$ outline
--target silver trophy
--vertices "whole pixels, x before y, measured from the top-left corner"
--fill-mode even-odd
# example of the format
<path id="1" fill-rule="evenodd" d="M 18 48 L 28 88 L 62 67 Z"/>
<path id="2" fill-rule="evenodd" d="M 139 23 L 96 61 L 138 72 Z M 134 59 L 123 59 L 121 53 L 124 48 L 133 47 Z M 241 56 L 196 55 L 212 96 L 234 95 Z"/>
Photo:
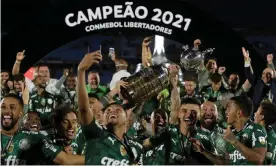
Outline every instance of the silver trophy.
<path id="1" fill-rule="evenodd" d="M 193 48 L 189 48 L 189 46 L 187 45 L 183 46 L 183 51 L 181 55 L 180 61 L 181 67 L 185 68 L 188 71 L 192 70 L 197 71 L 199 67 L 204 61 L 206 55 L 208 54 L 212 54 L 215 49 L 216 48 L 209 48 L 203 51 L 199 51 L 201 50 L 197 47 L 200 45 L 200 40 L 196 40 Z"/>
<path id="2" fill-rule="evenodd" d="M 155 96 L 170 85 L 170 81 L 167 69 L 160 65 L 156 65 L 158 66 L 154 66 L 143 69 L 129 77 L 124 79 L 125 82 L 128 82 L 128 84 L 125 88 L 121 86 L 121 93 L 124 99 L 126 99 L 132 104 L 141 103 L 144 101 L 146 101 Z"/>

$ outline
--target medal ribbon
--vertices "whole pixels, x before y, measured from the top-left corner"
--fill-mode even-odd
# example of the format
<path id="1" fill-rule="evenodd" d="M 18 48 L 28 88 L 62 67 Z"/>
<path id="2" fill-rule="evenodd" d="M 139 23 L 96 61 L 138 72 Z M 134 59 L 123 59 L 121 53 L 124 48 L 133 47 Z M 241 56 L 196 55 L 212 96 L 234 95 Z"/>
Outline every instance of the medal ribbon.
<path id="1" fill-rule="evenodd" d="M 15 132 L 13 136 L 10 137 L 6 146 L 4 146 L 6 147 L 2 149 L 3 145 L 2 135 L 1 138 L 1 156 L 2 158 L 6 156 L 7 153 L 9 148 L 11 145 L 13 141 L 13 139 L 17 132 Z"/>
<path id="2" fill-rule="evenodd" d="M 124 142 L 123 142 L 114 134 L 110 132 L 109 132 L 113 137 L 123 145 L 127 152 L 130 157 L 132 163 L 137 164 L 138 162 L 139 161 L 135 161 L 135 157 L 131 148 L 129 144 L 129 142 L 127 137 L 124 133 L 123 139 L 124 137 Z"/>

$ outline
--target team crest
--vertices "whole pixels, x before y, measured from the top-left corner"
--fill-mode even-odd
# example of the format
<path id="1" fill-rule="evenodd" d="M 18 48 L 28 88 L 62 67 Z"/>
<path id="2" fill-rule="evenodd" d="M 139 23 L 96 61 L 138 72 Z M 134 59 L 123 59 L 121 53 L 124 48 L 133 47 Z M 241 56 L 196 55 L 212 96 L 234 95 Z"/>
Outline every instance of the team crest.
<path id="1" fill-rule="evenodd" d="M 46 104 L 46 100 L 43 98 L 42 97 L 41 104 L 43 106 L 47 105 Z"/>
<path id="2" fill-rule="evenodd" d="M 14 148 L 14 144 L 12 144 L 8 147 L 7 152 L 9 153 L 13 152 Z"/>
<path id="3" fill-rule="evenodd" d="M 243 139 L 247 140 L 249 138 L 247 133 L 245 133 L 242 135 Z"/>
<path id="4" fill-rule="evenodd" d="M 21 140 L 20 140 L 19 144 L 19 148 L 22 150 L 28 150 L 31 146 L 31 142 L 27 139 L 23 139 Z"/>
<path id="5" fill-rule="evenodd" d="M 266 142 L 265 137 L 259 137 L 259 142 L 264 145 Z"/>
<path id="6" fill-rule="evenodd" d="M 121 155 L 124 156 L 128 153 L 127 152 L 124 146 L 122 145 L 121 144 L 120 149 Z"/>
<path id="7" fill-rule="evenodd" d="M 53 100 L 52 99 L 48 99 L 47 102 L 50 106 L 53 102 Z"/>

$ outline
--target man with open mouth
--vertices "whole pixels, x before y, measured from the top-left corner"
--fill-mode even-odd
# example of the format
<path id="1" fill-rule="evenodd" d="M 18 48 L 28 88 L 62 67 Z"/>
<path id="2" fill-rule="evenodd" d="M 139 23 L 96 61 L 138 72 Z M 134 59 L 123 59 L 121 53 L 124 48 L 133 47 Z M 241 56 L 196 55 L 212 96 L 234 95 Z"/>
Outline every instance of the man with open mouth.
<path id="1" fill-rule="evenodd" d="M 259 124 L 253 123 L 249 118 L 250 114 L 253 110 L 253 103 L 251 99 L 242 95 L 237 97 L 232 97 L 230 100 L 230 104 L 226 112 L 227 119 L 227 123 L 229 126 L 225 132 L 224 138 L 227 142 L 226 147 L 226 151 L 225 155 L 221 156 L 216 155 L 207 151 L 199 140 L 193 139 L 192 141 L 199 151 L 215 164 L 220 165 L 224 165 L 228 164 L 233 165 L 260 165 L 265 164 L 265 158 L 267 150 L 267 134 L 264 128 Z M 232 131 L 231 128 L 235 128 Z"/>
<path id="2" fill-rule="evenodd" d="M 76 155 L 71 155 L 67 154 L 57 147 L 52 144 L 50 140 L 45 136 L 38 132 L 32 131 L 26 131 L 20 130 L 19 119 L 22 118 L 23 112 L 23 102 L 21 98 L 17 95 L 13 94 L 7 94 L 3 99 L 1 103 L 1 161 L 1 165 L 39 165 L 45 161 L 52 161 L 57 164 L 64 165 L 83 164 L 84 160 L 80 156 Z"/>
<path id="3" fill-rule="evenodd" d="M 224 133 L 223 129 L 218 126 L 217 122 L 218 116 L 218 112 L 216 104 L 210 101 L 206 101 L 201 105 L 200 120 L 200 126 L 197 131 L 197 137 L 198 139 L 208 151 L 210 151 L 213 153 L 221 154 L 224 152 L 223 148 L 226 142 L 224 141 L 222 137 L 219 137 Z M 198 153 L 198 158 L 201 158 L 200 163 L 206 165 L 212 165 L 213 163 L 203 155 Z"/>
<path id="4" fill-rule="evenodd" d="M 254 122 L 259 124 L 263 126 L 266 129 L 268 137 L 267 138 L 267 153 L 266 155 L 267 163 L 265 164 L 270 165 L 276 165 L 276 133 L 274 129 L 273 130 L 272 125 L 276 124 L 276 104 L 267 102 L 264 102 L 260 104 L 260 106 L 255 114 Z"/>
<path id="5" fill-rule="evenodd" d="M 89 100 L 85 84 L 85 72 L 94 64 L 98 64 L 102 60 L 102 56 L 99 51 L 98 51 L 87 54 L 80 63 L 78 67 L 78 85 L 77 89 L 78 103 L 80 114 L 80 119 L 82 127 L 82 130 L 87 140 L 87 144 L 85 150 L 85 165 L 121 165 L 142 164 L 143 151 L 142 150 L 142 145 L 136 142 L 131 139 L 126 135 L 126 131 L 128 126 L 127 114 L 124 108 L 120 104 L 114 103 L 109 103 L 107 99 L 112 99 L 116 94 L 120 93 L 120 86 L 116 85 L 116 87 L 103 97 L 104 100 L 100 100 L 104 106 L 103 111 L 104 112 L 103 117 L 104 118 L 102 126 L 97 123 L 96 124 L 94 112 L 91 109 L 89 105 Z"/>
<path id="6" fill-rule="evenodd" d="M 200 102 L 193 98 L 185 98 L 180 102 L 180 96 L 177 87 L 177 77 L 175 77 L 170 79 L 173 87 L 171 95 L 171 99 L 172 105 L 170 118 L 170 125 L 166 127 L 160 131 L 150 138 L 145 140 L 143 143 L 144 149 L 150 149 L 158 146 L 162 144 L 168 144 L 167 152 L 166 152 L 164 157 L 165 159 L 165 165 L 171 165 L 194 164 L 199 164 L 191 157 L 195 154 L 192 147 L 192 143 L 188 139 L 192 137 L 196 137 L 196 124 L 199 118 L 200 114 Z"/>
<path id="7" fill-rule="evenodd" d="M 30 112 L 26 114 L 23 119 L 23 130 L 38 132 L 39 132 L 41 128 L 41 124 L 39 114 L 36 112 Z"/>
<path id="8" fill-rule="evenodd" d="M 86 141 L 81 129 L 79 129 L 79 125 L 77 113 L 69 106 L 61 106 L 63 107 L 58 107 L 54 109 L 53 114 L 51 118 L 53 122 L 52 126 L 53 125 L 55 129 L 55 133 L 52 136 L 51 140 L 53 141 L 54 145 L 58 146 L 58 147 L 68 154 L 76 154 L 81 155 Z M 51 161 L 44 164 L 50 165 L 55 164 Z"/>
<path id="9" fill-rule="evenodd" d="M 167 144 L 161 144 L 155 147 L 154 147 L 148 151 L 145 152 L 144 161 L 143 163 L 146 165 L 164 165 L 166 159 L 164 158 L 166 151 Z M 160 109 L 157 109 L 152 113 L 151 118 L 151 122 L 153 135 L 156 134 L 166 127 L 168 124 L 168 116 L 165 110 Z"/>

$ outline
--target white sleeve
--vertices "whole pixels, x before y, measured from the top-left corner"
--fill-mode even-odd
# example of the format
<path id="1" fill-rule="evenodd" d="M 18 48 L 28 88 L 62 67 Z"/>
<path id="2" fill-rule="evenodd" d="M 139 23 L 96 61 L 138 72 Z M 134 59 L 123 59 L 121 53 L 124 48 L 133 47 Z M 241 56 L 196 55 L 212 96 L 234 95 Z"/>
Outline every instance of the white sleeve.
<path id="1" fill-rule="evenodd" d="M 128 72 L 122 72 L 120 73 L 116 73 L 114 74 L 110 83 L 110 90 L 114 89 L 116 85 L 116 82 L 120 80 L 121 80 L 121 78 L 125 77 L 129 77 L 131 74 Z"/>
<path id="2" fill-rule="evenodd" d="M 116 72 L 112 77 L 112 79 L 109 86 L 110 86 L 110 90 L 114 89 L 116 85 Z"/>
<path id="3" fill-rule="evenodd" d="M 34 90 L 35 86 L 33 82 L 31 81 L 33 80 L 28 79 L 30 78 L 25 77 L 26 85 L 28 88 L 30 93 Z"/>
<path id="4" fill-rule="evenodd" d="M 50 80 L 47 86 L 46 87 L 46 91 L 53 95 L 56 95 L 60 93 L 60 89 L 59 91 L 55 86 L 58 81 L 57 79 L 50 79 Z"/>

